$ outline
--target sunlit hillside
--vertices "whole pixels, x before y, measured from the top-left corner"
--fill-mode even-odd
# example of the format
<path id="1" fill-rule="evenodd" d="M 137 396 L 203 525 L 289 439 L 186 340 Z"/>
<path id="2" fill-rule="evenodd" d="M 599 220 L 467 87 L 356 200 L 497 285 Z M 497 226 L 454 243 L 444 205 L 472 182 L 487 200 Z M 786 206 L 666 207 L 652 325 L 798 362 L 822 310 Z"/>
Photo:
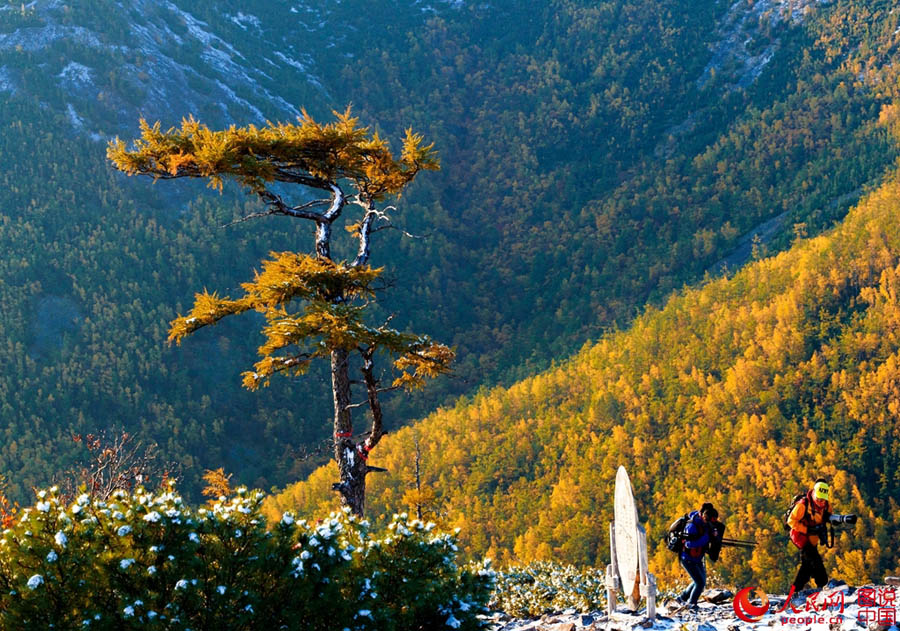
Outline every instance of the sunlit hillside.
<path id="1" fill-rule="evenodd" d="M 839 227 L 821 237 L 796 242 L 788 252 L 752 263 L 730 278 L 716 279 L 678 293 L 661 310 L 649 309 L 626 330 L 610 332 L 566 362 L 508 388 L 485 391 L 389 436 L 373 454 L 371 462 L 390 472 L 370 475 L 369 514 L 414 510 L 417 496 L 426 514 L 462 528 L 467 550 L 505 560 L 548 559 L 601 566 L 608 562 L 608 525 L 612 512 L 612 489 L 617 465 L 625 465 L 631 476 L 642 520 L 648 523 L 653 569 L 664 582 L 683 572 L 659 540 L 672 519 L 707 500 L 719 507 L 732 536 L 757 539 L 761 545 L 753 555 L 729 550 L 715 569 L 723 582 L 785 591 L 795 571 L 795 549 L 789 546 L 779 518 L 792 496 L 822 474 L 833 480 L 835 510 L 862 515 L 856 529 L 838 536 L 834 550 L 823 555 L 836 576 L 856 585 L 900 569 L 897 558 L 900 478 L 900 185 L 895 177 L 864 198 Z M 276 515 L 288 508 L 311 512 L 336 501 L 330 487 L 337 474 L 327 467 L 269 500 L 268 510 Z M 418 440 L 422 491 L 411 492 Z"/>

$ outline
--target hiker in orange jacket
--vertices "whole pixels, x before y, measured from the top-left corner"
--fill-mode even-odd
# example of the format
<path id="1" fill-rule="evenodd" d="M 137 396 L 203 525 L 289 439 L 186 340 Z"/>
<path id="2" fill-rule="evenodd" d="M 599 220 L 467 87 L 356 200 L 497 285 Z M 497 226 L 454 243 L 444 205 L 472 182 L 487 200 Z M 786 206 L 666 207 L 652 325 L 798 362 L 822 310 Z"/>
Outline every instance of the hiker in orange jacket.
<path id="1" fill-rule="evenodd" d="M 830 486 L 823 478 L 819 478 L 805 496 L 794 504 L 787 521 L 790 528 L 790 540 L 800 551 L 800 565 L 793 583 L 795 593 L 800 592 L 812 577 L 818 587 L 822 588 L 828 583 L 828 575 L 817 547 L 821 539 L 825 538 L 826 528 L 831 514 L 830 495 Z"/>

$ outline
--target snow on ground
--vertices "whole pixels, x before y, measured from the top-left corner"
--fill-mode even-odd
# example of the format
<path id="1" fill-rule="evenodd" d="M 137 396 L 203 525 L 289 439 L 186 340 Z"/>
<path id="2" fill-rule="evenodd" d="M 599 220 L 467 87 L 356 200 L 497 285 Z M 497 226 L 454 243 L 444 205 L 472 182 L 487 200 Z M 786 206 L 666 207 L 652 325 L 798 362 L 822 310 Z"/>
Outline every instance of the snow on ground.
<path id="1" fill-rule="evenodd" d="M 82 64 L 75 62 L 70 62 L 65 67 L 57 76 L 64 81 L 81 85 L 89 85 L 93 83 L 93 71 L 88 67 Z"/>
<path id="2" fill-rule="evenodd" d="M 0 34 L 0 50 L 12 50 L 19 46 L 24 50 L 30 52 L 46 48 L 58 40 L 65 40 L 74 42 L 93 48 L 108 48 L 94 33 L 85 28 L 76 26 L 64 26 L 56 24 L 48 24 L 41 27 L 33 27 L 17 29 L 11 32 Z"/>
<path id="3" fill-rule="evenodd" d="M 259 18 L 251 14 L 252 15 L 245 14 L 240 11 L 238 11 L 237 15 L 231 16 L 231 20 L 244 30 L 249 26 L 259 29 L 261 28 L 261 22 Z"/>
<path id="4" fill-rule="evenodd" d="M 8 70 L 5 66 L 0 66 L 0 92 L 14 92 L 15 88 Z"/>
<path id="5" fill-rule="evenodd" d="M 788 19 L 793 24 L 801 23 L 809 11 L 818 4 L 827 4 L 828 0 L 759 0 L 755 1 L 735 0 L 719 24 L 719 40 L 713 47 L 710 61 L 697 81 L 699 87 L 704 87 L 714 74 L 726 73 L 731 75 L 729 82 L 732 88 L 746 88 L 756 80 L 773 57 L 780 46 L 779 37 L 766 42 L 764 36 L 762 46 L 757 39 L 759 35 L 758 30 L 767 23 L 772 27 Z M 730 71 L 723 71 L 727 67 L 731 67 Z M 756 52 L 750 51 L 757 48 Z"/>
<path id="6" fill-rule="evenodd" d="M 769 596 L 769 611 L 757 622 L 746 622 L 737 616 L 734 606 L 734 593 L 708 589 L 703 598 L 711 598 L 719 602 L 701 601 L 698 611 L 676 610 L 677 602 L 664 600 L 657 607 L 657 618 L 651 623 L 647 618 L 645 609 L 635 612 L 619 610 L 609 619 L 604 611 L 580 613 L 573 610 L 547 615 L 535 620 L 517 620 L 500 613 L 493 614 L 489 619 L 491 631 L 641 631 L 647 629 L 666 631 L 758 631 L 771 628 L 801 631 L 900 631 L 897 623 L 900 587 L 870 585 L 859 588 L 841 585 L 820 593 L 802 594 L 786 604 L 786 596 Z M 752 598 L 751 604 L 761 606 L 759 598 Z"/>

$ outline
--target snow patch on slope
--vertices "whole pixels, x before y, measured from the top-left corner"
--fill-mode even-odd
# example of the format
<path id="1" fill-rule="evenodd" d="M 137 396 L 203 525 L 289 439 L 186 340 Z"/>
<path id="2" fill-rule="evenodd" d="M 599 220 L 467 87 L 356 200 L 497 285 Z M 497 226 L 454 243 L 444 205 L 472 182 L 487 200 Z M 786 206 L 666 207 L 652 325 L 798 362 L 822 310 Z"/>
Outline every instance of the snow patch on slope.
<path id="1" fill-rule="evenodd" d="M 710 60 L 695 82 L 698 88 L 703 89 L 715 79 L 719 81 L 725 90 L 745 89 L 754 83 L 772 60 L 780 47 L 780 29 L 788 23 L 795 24 L 803 20 L 815 5 L 827 4 L 830 0 L 754 0 L 736 0 L 720 21 L 716 32 L 719 38 L 710 47 Z M 691 133 L 702 121 L 702 113 L 693 112 L 682 121 L 666 129 L 653 153 L 659 158 L 670 155 L 678 145 L 679 138 Z"/>
<path id="2" fill-rule="evenodd" d="M 64 115 L 81 134 L 96 129 L 103 135 L 133 135 L 139 117 L 169 125 L 190 113 L 213 127 L 297 118 L 302 106 L 325 111 L 347 105 L 329 94 L 320 73 L 340 65 L 333 62 L 351 57 L 356 45 L 354 34 L 393 17 L 364 15 L 354 4 L 337 0 L 292 0 L 262 4 L 266 8 L 251 12 L 249 5 L 212 0 L 203 4 L 182 0 L 119 0 L 106 4 L 101 16 L 85 2 L 73 4 L 64 0 L 32 0 L 26 3 L 2 4 L 0 14 L 0 92 L 29 95 Z M 397 0 L 395 13 L 417 15 L 424 4 L 447 12 L 464 6 L 462 0 Z"/>
<path id="3" fill-rule="evenodd" d="M 216 81 L 217 86 L 227 95 L 232 102 L 240 103 L 242 105 L 252 112 L 257 119 L 264 120 L 265 118 L 262 112 L 248 101 L 240 97 L 226 85 L 220 81 Z M 226 114 L 228 113 L 227 106 L 223 103 L 222 106 Z"/>
<path id="4" fill-rule="evenodd" d="M 69 62 L 57 76 L 65 82 L 81 86 L 85 86 L 93 84 L 93 71 L 88 67 L 82 64 L 75 62 Z"/>
<path id="5" fill-rule="evenodd" d="M 699 87 L 703 87 L 715 76 L 724 76 L 731 89 L 746 88 L 756 80 L 774 56 L 780 45 L 780 38 L 770 36 L 782 22 L 788 21 L 793 24 L 800 23 L 815 5 L 824 4 L 829 0 L 759 0 L 749 3 L 745 0 L 735 0 L 718 27 L 719 40 L 713 47 L 710 61 L 697 81 Z"/>
<path id="6" fill-rule="evenodd" d="M 92 131 L 88 131 L 84 120 L 78 113 L 71 103 L 67 103 L 66 110 L 67 117 L 72 127 L 77 131 L 87 133 L 88 137 L 95 142 L 105 142 L 106 139 L 99 133 Z"/>
<path id="7" fill-rule="evenodd" d="M 203 28 L 208 26 L 207 23 L 196 18 L 191 14 L 182 10 L 171 2 L 167 2 L 165 5 L 175 16 L 181 19 L 192 36 L 206 46 L 211 46 L 216 45 L 224 47 L 234 54 L 243 57 L 234 48 L 217 36 Z"/>
<path id="8" fill-rule="evenodd" d="M 67 117 L 75 130 L 87 134 L 89 129 L 101 129 L 110 134 L 133 132 L 139 116 L 171 122 L 173 109 L 178 117 L 192 113 L 213 125 L 296 118 L 311 93 L 328 96 L 314 73 L 315 62 L 292 53 L 294 46 L 313 45 L 296 36 L 296 29 L 291 24 L 292 45 L 285 45 L 272 29 L 283 25 L 287 7 L 278 7 L 281 15 L 257 16 L 242 12 L 233 13 L 206 11 L 201 19 L 192 5 L 176 0 L 131 0 L 96 24 L 76 10 L 75 14 L 59 0 L 36 0 L 13 12 L 5 5 L 0 11 L 7 28 L 0 35 L 0 92 L 32 94 Z M 27 74 L 17 72 L 14 67 L 24 51 L 39 61 L 42 76 L 50 78 L 50 84 L 28 85 Z M 296 63 L 274 63 L 272 72 L 257 51 L 268 47 L 285 50 Z M 52 90 L 53 83 L 64 91 L 65 100 L 57 100 Z M 267 32 L 262 17 L 270 19 Z"/>
<path id="9" fill-rule="evenodd" d="M 241 28 L 247 30 L 248 26 L 253 27 L 257 29 L 261 29 L 261 22 L 259 18 L 255 16 L 242 13 L 243 12 L 238 11 L 237 15 L 231 16 L 231 20 Z"/>
<path id="10" fill-rule="evenodd" d="M 15 86 L 12 78 L 8 69 L 4 66 L 0 66 L 0 92 L 6 92 L 15 93 Z"/>
<path id="11" fill-rule="evenodd" d="M 55 24 L 48 24 L 41 27 L 33 27 L 19 28 L 9 33 L 0 34 L 0 50 L 17 49 L 30 52 L 44 49 L 56 42 L 62 40 L 69 41 L 92 48 L 100 49 L 105 47 L 94 33 L 84 27 L 72 26 L 65 27 Z"/>
<path id="12" fill-rule="evenodd" d="M 275 56 L 282 60 L 285 63 L 298 69 L 302 71 L 306 71 L 306 65 L 285 55 L 281 51 L 276 51 Z"/>

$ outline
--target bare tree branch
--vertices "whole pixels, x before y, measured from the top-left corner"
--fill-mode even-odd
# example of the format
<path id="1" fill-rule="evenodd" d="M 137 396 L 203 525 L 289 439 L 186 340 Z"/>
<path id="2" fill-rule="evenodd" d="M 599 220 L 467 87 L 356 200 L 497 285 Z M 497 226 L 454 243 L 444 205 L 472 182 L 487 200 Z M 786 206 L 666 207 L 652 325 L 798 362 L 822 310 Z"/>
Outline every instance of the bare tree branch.
<path id="1" fill-rule="evenodd" d="M 372 417 L 371 434 L 364 442 L 362 446 L 367 452 L 373 450 L 384 434 L 382 410 L 378 396 L 379 392 L 378 381 L 374 376 L 373 356 L 376 348 L 373 346 L 362 351 L 363 363 L 361 370 L 364 376 L 370 409 L 372 413 Z"/>
<path id="2" fill-rule="evenodd" d="M 395 206 L 388 206 L 381 210 L 376 209 L 373 201 L 364 202 L 357 196 L 352 202 L 363 207 L 366 211 L 359 228 L 359 247 L 356 259 L 353 264 L 354 267 L 366 264 L 370 255 L 370 241 L 371 235 L 382 230 L 391 229 L 397 230 L 407 238 L 419 239 L 428 237 L 431 233 L 424 235 L 415 235 L 397 227 L 391 221 L 388 211 L 396 210 Z M 379 221 L 385 223 L 376 226 Z"/>
<path id="3" fill-rule="evenodd" d="M 391 387 L 379 388 L 375 390 L 376 394 L 380 394 L 394 391 L 402 389 L 402 386 L 389 386 Z M 353 409 L 369 405 L 370 402 L 368 400 L 346 405 L 344 409 Z M 367 432 L 363 435 L 371 433 L 372 432 Z"/>
<path id="4" fill-rule="evenodd" d="M 332 224 L 339 216 L 346 202 L 346 198 L 340 186 L 335 182 L 330 182 L 329 187 L 333 194 L 332 203 L 328 210 L 323 214 L 323 221 L 317 222 L 316 239 L 316 252 L 318 256 L 327 259 L 331 259 L 331 242 Z"/>
<path id="5" fill-rule="evenodd" d="M 138 486 L 152 488 L 167 479 L 172 479 L 176 466 L 172 463 L 159 462 L 158 446 L 154 443 L 145 447 L 141 442 L 134 442 L 134 437 L 126 432 L 119 433 L 110 438 L 104 431 L 97 435 L 75 436 L 73 441 L 83 444 L 87 450 L 83 465 L 65 475 L 60 484 L 65 497 L 73 497 L 82 485 L 92 497 L 104 500 L 109 498 L 115 491 L 120 489 L 129 491 Z"/>
<path id="6" fill-rule="evenodd" d="M 415 505 L 417 518 L 420 522 L 423 518 L 421 502 L 421 454 L 418 433 L 414 431 L 415 459 L 415 478 L 414 478 L 416 493 L 416 501 Z"/>
<path id="7" fill-rule="evenodd" d="M 365 204 L 357 197 L 356 203 L 364 207 L 366 211 L 362 222 L 359 227 L 359 246 L 357 256 L 352 265 L 358 267 L 366 264 L 370 255 L 370 236 L 374 221 L 378 218 L 379 214 L 374 205 L 374 200 L 369 200 Z"/>
<path id="8" fill-rule="evenodd" d="M 332 183 L 328 180 L 308 175 L 301 174 L 286 167 L 279 167 L 275 169 L 276 180 L 283 182 L 300 184 L 314 188 L 325 190 L 330 190 Z"/>
<path id="9" fill-rule="evenodd" d="M 221 224 L 221 228 L 227 228 L 249 220 L 272 215 L 276 213 L 269 211 L 258 213 L 253 213 L 249 214 L 225 224 Z"/>
<path id="10" fill-rule="evenodd" d="M 380 226 L 372 230 L 372 233 L 378 232 L 382 230 L 390 229 L 399 231 L 405 236 L 409 238 L 416 239 L 423 239 L 428 238 L 433 235 L 432 231 L 423 235 L 416 235 L 408 232 L 396 226 L 392 223 L 384 225 Z"/>
<path id="11" fill-rule="evenodd" d="M 321 440 L 312 447 L 303 445 L 301 448 L 292 450 L 296 460 L 301 461 L 307 461 L 313 459 L 317 459 L 328 458 L 333 447 L 333 441 L 330 437 Z"/>
<path id="12" fill-rule="evenodd" d="M 340 214 L 346 202 L 346 198 L 340 186 L 335 182 L 331 182 L 328 187 L 333 194 L 331 206 L 324 214 L 326 221 L 331 222 L 335 221 Z"/>
<path id="13" fill-rule="evenodd" d="M 327 204 L 332 200 L 316 200 L 297 206 L 290 206 L 283 201 L 281 197 L 267 190 L 261 190 L 257 194 L 270 209 L 266 214 L 276 214 L 311 220 L 320 223 L 328 220 L 325 214 L 311 211 L 307 209 L 317 206 Z"/>

